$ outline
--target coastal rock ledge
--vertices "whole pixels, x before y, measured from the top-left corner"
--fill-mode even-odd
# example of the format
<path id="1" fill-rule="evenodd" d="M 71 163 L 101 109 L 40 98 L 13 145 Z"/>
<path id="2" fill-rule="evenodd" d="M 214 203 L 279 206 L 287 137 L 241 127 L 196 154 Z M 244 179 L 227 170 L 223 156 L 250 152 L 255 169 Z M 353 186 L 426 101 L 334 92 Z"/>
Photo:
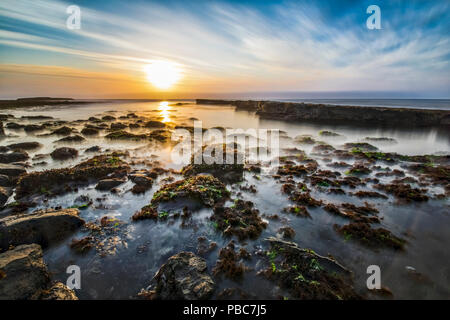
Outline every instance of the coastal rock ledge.
<path id="1" fill-rule="evenodd" d="M 43 261 L 43 253 L 41 247 L 35 243 L 28 245 L 23 245 L 19 246 L 0 254 L 0 300 L 17 300 L 30 299 L 53 300 L 78 300 L 73 290 L 70 289 L 60 282 L 51 283 L 47 268 Z"/>
<path id="2" fill-rule="evenodd" d="M 206 273 L 207 268 L 206 261 L 190 252 L 181 252 L 169 258 L 167 262 L 160 268 L 152 280 L 149 287 L 145 290 L 143 289 L 139 294 L 141 298 L 171 300 L 202 300 L 210 298 L 214 290 L 215 284 L 210 275 Z"/>
<path id="3" fill-rule="evenodd" d="M 244 110 L 255 111 L 262 118 L 290 121 L 314 120 L 315 121 L 347 121 L 370 122 L 426 126 L 429 125 L 450 125 L 450 111 L 446 110 L 419 109 L 409 108 L 374 107 L 335 105 L 269 101 L 216 100 L 202 99 L 197 99 L 196 104 L 231 105 L 236 106 L 236 110 Z"/>
<path id="4" fill-rule="evenodd" d="M 45 246 L 57 241 L 61 240 L 81 226 L 86 222 L 78 216 L 79 212 L 78 209 L 70 209 L 56 210 L 50 209 L 48 210 L 41 210 L 28 214 L 23 214 L 8 216 L 4 218 L 0 219 L 0 250 L 6 250 L 11 246 L 17 246 L 23 244 L 27 244 L 36 243 Z"/>

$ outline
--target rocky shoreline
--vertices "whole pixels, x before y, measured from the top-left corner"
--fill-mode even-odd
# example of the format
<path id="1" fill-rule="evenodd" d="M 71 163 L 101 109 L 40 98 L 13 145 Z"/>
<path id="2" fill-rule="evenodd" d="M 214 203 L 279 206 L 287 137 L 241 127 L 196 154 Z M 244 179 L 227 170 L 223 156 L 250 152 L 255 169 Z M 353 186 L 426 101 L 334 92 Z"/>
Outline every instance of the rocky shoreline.
<path id="1" fill-rule="evenodd" d="M 371 107 L 354 106 L 332 105 L 270 101 L 240 100 L 222 100 L 196 99 L 196 104 L 223 105 L 235 105 L 237 110 L 244 110 L 255 111 L 262 118 L 289 121 L 300 121 L 304 120 L 323 121 L 338 121 L 371 122 L 422 126 L 443 125 L 450 126 L 450 111 L 444 110 L 432 110 L 405 108 Z"/>
<path id="2" fill-rule="evenodd" d="M 176 144 L 170 139 L 172 131 L 181 127 L 193 131 L 179 116 L 176 121 L 163 123 L 160 115 L 143 111 L 127 110 L 114 112 L 107 111 L 93 116 L 64 121 L 45 114 L 29 116 L 0 115 L 3 143 L 0 147 L 0 299 L 78 299 L 111 297 L 109 291 L 95 288 L 96 281 L 110 281 L 117 289 L 120 285 L 120 267 L 124 261 L 139 262 L 132 273 L 143 273 L 125 284 L 133 292 L 113 297 L 137 299 L 328 299 L 347 300 L 372 298 L 371 293 L 361 290 L 353 276 L 358 269 L 340 253 L 353 248 L 370 253 L 385 249 L 402 255 L 414 249 L 414 235 L 384 221 L 390 207 L 405 211 L 417 204 L 418 212 L 427 214 L 439 206 L 444 207 L 450 193 L 450 155 L 424 154 L 413 156 L 380 149 L 383 145 L 401 143 L 392 137 L 372 136 L 354 140 L 341 140 L 344 133 L 322 130 L 314 134 L 284 134 L 283 153 L 274 171 L 263 175 L 266 163 L 222 164 L 190 161 L 177 169 L 164 162 L 162 150 Z M 48 253 L 53 250 L 64 253 L 63 258 L 81 267 L 88 288 L 76 292 L 63 285 L 68 275 L 55 275 L 55 263 L 67 266 Z M 223 157 L 237 159 L 247 149 L 237 143 L 232 146 L 218 145 Z M 320 234 L 315 242 L 306 242 L 309 236 L 299 226 L 312 222 L 312 233 Z M 267 197 L 266 184 L 278 202 L 268 206 L 261 200 Z M 235 103 L 238 108 L 251 110 L 254 102 Z M 321 242 L 336 244 L 340 247 L 323 247 Z M 257 111 L 264 110 L 266 103 L 259 102 Z M 271 290 L 254 290 L 256 284 Z M 110 261 L 115 268 L 107 272 Z M 231 103 L 217 100 L 216 104 Z M 325 239 L 319 231 L 326 232 Z"/>

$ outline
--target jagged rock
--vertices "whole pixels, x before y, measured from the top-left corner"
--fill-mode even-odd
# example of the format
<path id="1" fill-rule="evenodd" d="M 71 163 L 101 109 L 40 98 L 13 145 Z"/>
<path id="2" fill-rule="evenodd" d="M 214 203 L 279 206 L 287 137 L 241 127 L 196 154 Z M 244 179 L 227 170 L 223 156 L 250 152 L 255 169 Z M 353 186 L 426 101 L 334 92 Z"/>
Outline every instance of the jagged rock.
<path id="1" fill-rule="evenodd" d="M 24 127 L 23 125 L 15 123 L 16 122 L 10 122 L 6 124 L 6 128 L 11 129 L 20 129 Z"/>
<path id="2" fill-rule="evenodd" d="M 24 151 L 13 151 L 15 152 L 0 154 L 0 163 L 11 163 L 25 161 L 29 159 L 29 158 L 28 154 Z"/>
<path id="3" fill-rule="evenodd" d="M 0 163 L 0 174 L 8 176 L 11 180 L 11 178 L 15 178 L 21 175 L 22 174 L 26 173 L 26 170 L 22 167 L 17 165 L 9 164 L 4 164 Z"/>
<path id="4" fill-rule="evenodd" d="M 112 179 L 104 179 L 99 181 L 96 187 L 97 190 L 106 191 L 110 190 L 116 187 L 125 182 L 125 181 L 121 179 L 114 178 Z"/>
<path id="5" fill-rule="evenodd" d="M 46 128 L 42 125 L 30 124 L 31 125 L 26 125 L 24 126 L 24 130 L 27 132 L 32 132 L 44 130 Z"/>
<path id="6" fill-rule="evenodd" d="M 159 121 L 151 120 L 147 122 L 144 125 L 144 127 L 149 128 L 164 128 L 166 125 L 163 123 Z"/>
<path id="7" fill-rule="evenodd" d="M 11 193 L 10 191 L 9 191 L 5 188 L 0 186 L 0 207 L 4 205 L 8 199 Z"/>
<path id="8" fill-rule="evenodd" d="M 63 148 L 58 148 L 53 151 L 50 155 L 51 155 L 52 159 L 59 160 L 66 160 L 71 158 L 75 158 L 78 154 L 78 152 L 76 149 L 67 147 L 61 147 Z"/>
<path id="9" fill-rule="evenodd" d="M 43 253 L 41 247 L 36 244 L 29 244 L 19 246 L 0 254 L 0 300 L 18 300 L 29 299 L 52 300 L 78 300 L 73 290 L 70 289 L 60 282 L 51 285 L 48 271 L 46 266 L 43 261 Z"/>
<path id="10" fill-rule="evenodd" d="M 73 167 L 32 172 L 28 174 L 23 175 L 19 178 L 16 190 L 16 199 L 20 199 L 38 192 L 42 192 L 42 190 L 49 191 L 60 194 L 65 191 L 60 186 L 69 185 L 80 185 L 88 183 L 95 180 L 105 179 L 109 174 L 116 173 L 126 172 L 131 169 L 127 164 L 118 157 L 114 155 L 103 155 L 96 156 Z M 1 166 L 0 164 L 0 174 L 1 172 Z"/>
<path id="11" fill-rule="evenodd" d="M 52 131 L 52 134 L 66 136 L 71 134 L 73 130 L 72 129 L 72 128 L 66 126 L 62 126 L 64 127 L 61 127 Z"/>
<path id="12" fill-rule="evenodd" d="M 49 209 L 36 211 L 30 214 L 22 214 L 10 216 L 0 219 L 0 249 L 6 250 L 11 245 L 15 246 L 23 244 L 37 243 L 45 246 L 62 239 L 71 233 L 86 222 L 78 216 L 79 212 L 78 209 L 69 209 L 57 210 Z"/>
<path id="13" fill-rule="evenodd" d="M 67 286 L 60 282 L 56 282 L 55 284 L 48 289 L 43 291 L 41 295 L 39 296 L 39 300 L 78 300 L 78 299 L 73 290 L 68 288 Z"/>
<path id="14" fill-rule="evenodd" d="M 110 127 L 111 130 L 121 130 L 127 128 L 127 125 L 126 125 L 122 123 L 112 123 Z"/>
<path id="15" fill-rule="evenodd" d="M 153 179 L 143 174 L 135 173 L 137 174 L 134 174 L 130 175 L 130 180 L 136 184 L 137 185 L 143 186 L 146 187 L 151 187 L 153 183 Z"/>
<path id="16" fill-rule="evenodd" d="M 8 187 L 12 186 L 12 185 L 11 181 L 7 175 L 1 174 L 0 175 L 0 186 L 4 187 Z"/>
<path id="17" fill-rule="evenodd" d="M 210 275 L 206 272 L 207 268 L 206 261 L 190 252 L 181 252 L 169 258 L 167 262 L 160 268 L 152 280 L 150 285 L 147 289 L 142 291 L 140 295 L 145 296 L 149 296 L 155 299 L 164 299 L 202 300 L 210 298 L 214 290 L 215 284 Z"/>
<path id="18" fill-rule="evenodd" d="M 55 143 L 68 142 L 72 143 L 73 142 L 79 142 L 87 140 L 83 137 L 79 135 L 74 135 L 72 136 L 67 136 L 56 141 L 55 142 Z"/>
<path id="19" fill-rule="evenodd" d="M 85 153 L 96 152 L 100 152 L 101 150 L 102 149 L 98 146 L 94 146 L 92 147 L 91 147 L 85 150 Z"/>
<path id="20" fill-rule="evenodd" d="M 41 147 L 42 145 L 38 142 L 23 142 L 21 143 L 11 144 L 7 147 L 13 150 L 33 150 Z"/>
<path id="21" fill-rule="evenodd" d="M 28 245 L 20 245 L 13 249 L 0 254 L 0 300 L 10 300 L 27 299 L 32 298 L 38 291 L 45 289 L 49 281 L 49 276 L 45 265 L 42 258 L 43 253 L 41 247 L 36 244 L 30 244 Z"/>
<path id="22" fill-rule="evenodd" d="M 97 135 L 99 134 L 99 130 L 98 129 L 86 127 L 81 130 L 81 134 L 85 135 L 86 136 L 93 135 Z"/>

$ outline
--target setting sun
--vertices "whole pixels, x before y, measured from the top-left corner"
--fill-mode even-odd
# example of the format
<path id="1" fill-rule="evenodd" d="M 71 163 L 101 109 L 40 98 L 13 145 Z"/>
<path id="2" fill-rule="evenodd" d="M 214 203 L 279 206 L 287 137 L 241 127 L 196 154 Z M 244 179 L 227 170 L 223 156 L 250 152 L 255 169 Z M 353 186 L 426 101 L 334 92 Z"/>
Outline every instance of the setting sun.
<path id="1" fill-rule="evenodd" d="M 144 69 L 148 81 L 154 86 L 160 89 L 168 89 L 178 82 L 181 77 L 181 71 L 174 63 L 166 61 L 156 61 L 151 64 L 145 66 Z"/>

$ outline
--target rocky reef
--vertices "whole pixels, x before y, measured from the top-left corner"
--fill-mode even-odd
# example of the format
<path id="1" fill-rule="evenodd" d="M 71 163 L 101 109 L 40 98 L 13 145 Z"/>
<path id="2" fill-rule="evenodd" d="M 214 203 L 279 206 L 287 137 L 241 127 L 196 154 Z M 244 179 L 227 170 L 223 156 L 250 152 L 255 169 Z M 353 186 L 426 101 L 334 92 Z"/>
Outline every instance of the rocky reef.
<path id="1" fill-rule="evenodd" d="M 238 109 L 242 109 L 255 111 L 262 118 L 290 121 L 315 120 L 318 121 L 346 121 L 371 122 L 414 125 L 450 125 L 450 111 L 444 110 L 415 109 L 409 108 L 364 107 L 358 106 L 327 105 L 321 104 L 299 103 L 288 102 L 266 101 L 218 100 L 201 99 L 197 99 L 196 104 L 234 105 Z"/>

